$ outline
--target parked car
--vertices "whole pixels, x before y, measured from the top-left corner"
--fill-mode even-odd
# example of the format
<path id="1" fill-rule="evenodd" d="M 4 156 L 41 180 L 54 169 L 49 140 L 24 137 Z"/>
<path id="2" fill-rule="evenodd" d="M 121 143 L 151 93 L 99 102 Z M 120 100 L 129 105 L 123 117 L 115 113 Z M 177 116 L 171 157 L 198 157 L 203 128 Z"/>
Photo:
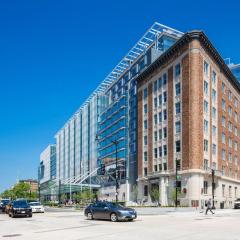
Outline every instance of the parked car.
<path id="1" fill-rule="evenodd" d="M 121 205 L 117 203 L 103 201 L 103 202 L 100 201 L 89 205 L 85 210 L 85 216 L 89 219 L 105 219 L 110 220 L 113 222 L 124 220 L 131 221 L 137 218 L 137 212 L 133 209 L 124 207 Z"/>
<path id="2" fill-rule="evenodd" d="M 10 201 L 9 199 L 2 199 L 0 202 L 0 210 L 1 208 L 2 212 L 5 212 L 5 209 L 8 204 Z"/>
<path id="3" fill-rule="evenodd" d="M 9 217 L 24 216 L 32 217 L 32 210 L 30 206 L 29 205 L 26 200 L 18 200 L 14 201 L 10 204 L 9 211 L 8 210 Z"/>
<path id="4" fill-rule="evenodd" d="M 240 199 L 239 198 L 235 200 L 234 205 L 234 209 L 240 209 Z"/>
<path id="5" fill-rule="evenodd" d="M 45 209 L 44 210 L 43 204 L 42 206 L 40 202 L 29 202 L 29 206 L 31 207 L 32 211 L 32 213 L 44 213 Z"/>

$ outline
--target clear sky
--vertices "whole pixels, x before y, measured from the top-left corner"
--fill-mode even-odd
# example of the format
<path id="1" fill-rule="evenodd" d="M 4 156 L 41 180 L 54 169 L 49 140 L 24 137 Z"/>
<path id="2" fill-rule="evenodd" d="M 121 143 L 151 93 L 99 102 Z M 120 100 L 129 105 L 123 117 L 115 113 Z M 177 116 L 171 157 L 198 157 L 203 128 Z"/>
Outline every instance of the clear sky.
<path id="1" fill-rule="evenodd" d="M 57 131 L 111 70 L 114 66 L 152 24 L 156 21 L 185 32 L 189 30 L 198 29 L 204 30 L 223 57 L 231 57 L 233 62 L 240 62 L 240 4 L 237 0 L 221 1 L 166 1 L 156 0 L 138 1 L 124 0 L 118 1 L 42 0 L 14 0 L 10 1 L 0 1 L 0 192 L 14 184 L 17 178 L 36 178 L 40 152 L 50 143 L 54 143 L 54 135 Z"/>

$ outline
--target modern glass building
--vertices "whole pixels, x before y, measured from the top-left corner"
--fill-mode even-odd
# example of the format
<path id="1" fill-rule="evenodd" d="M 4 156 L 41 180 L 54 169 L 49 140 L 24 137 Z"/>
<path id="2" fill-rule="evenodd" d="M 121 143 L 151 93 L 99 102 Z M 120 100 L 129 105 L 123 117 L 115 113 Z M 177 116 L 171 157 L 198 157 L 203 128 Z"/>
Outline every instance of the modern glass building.
<path id="1" fill-rule="evenodd" d="M 137 130 L 138 126 L 137 111 L 137 88 L 135 78 L 142 72 L 150 66 L 154 61 L 177 41 L 182 36 L 181 32 L 163 25 L 155 22 L 126 55 L 122 59 L 91 95 L 55 135 L 56 143 L 56 179 L 55 184 L 59 186 L 63 184 L 62 192 L 67 193 L 72 192 L 72 187 L 78 183 L 85 176 L 92 174 L 103 163 L 106 170 L 106 176 L 101 178 L 101 194 L 102 198 L 111 200 L 115 197 L 114 182 L 116 150 L 113 141 L 117 141 L 117 159 L 118 163 L 120 184 L 119 195 L 120 200 L 130 201 L 133 200 L 131 195 L 132 187 L 136 184 L 137 174 Z"/>
<path id="2" fill-rule="evenodd" d="M 120 186 L 118 192 L 119 199 L 123 201 L 130 201 L 134 200 L 133 191 L 133 186 L 136 184 L 137 176 L 137 106 L 136 77 L 153 63 L 157 57 L 162 54 L 178 40 L 182 33 L 157 23 L 155 23 L 144 35 L 122 60 L 119 65 L 121 66 L 117 79 L 106 92 L 108 99 L 108 104 L 102 113 L 100 114 L 98 135 L 99 139 L 99 149 L 98 153 L 99 163 L 105 165 L 106 175 L 108 176 L 100 191 L 102 198 L 111 200 L 115 198 L 116 191 L 114 187 L 115 183 L 115 169 L 116 147 L 113 141 L 117 141 L 117 156 Z"/>
<path id="3" fill-rule="evenodd" d="M 56 146 L 57 145 L 54 144 L 50 145 L 41 153 L 40 158 L 40 163 L 39 168 L 38 177 L 40 184 L 40 190 L 42 191 L 42 195 L 44 195 L 46 200 L 47 199 L 51 197 L 49 196 L 53 194 L 49 191 L 49 186 L 54 184 L 55 183 L 56 175 Z"/>
<path id="4" fill-rule="evenodd" d="M 240 80 L 240 64 L 238 64 L 230 66 L 230 68 L 233 73 L 238 80 L 239 82 Z"/>

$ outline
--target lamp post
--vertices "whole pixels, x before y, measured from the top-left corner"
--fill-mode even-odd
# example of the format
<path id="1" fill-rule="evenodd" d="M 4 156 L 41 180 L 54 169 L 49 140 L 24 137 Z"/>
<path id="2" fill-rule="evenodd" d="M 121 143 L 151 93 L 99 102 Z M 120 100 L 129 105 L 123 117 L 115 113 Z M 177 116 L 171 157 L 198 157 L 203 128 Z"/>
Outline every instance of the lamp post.
<path id="1" fill-rule="evenodd" d="M 116 165 L 115 170 L 115 178 L 116 176 L 115 181 L 115 182 L 116 194 L 115 192 L 116 196 L 116 202 L 118 202 L 118 165 L 117 156 L 118 146 L 118 142 L 119 141 L 115 140 L 111 142 L 115 145 L 115 167 Z"/>

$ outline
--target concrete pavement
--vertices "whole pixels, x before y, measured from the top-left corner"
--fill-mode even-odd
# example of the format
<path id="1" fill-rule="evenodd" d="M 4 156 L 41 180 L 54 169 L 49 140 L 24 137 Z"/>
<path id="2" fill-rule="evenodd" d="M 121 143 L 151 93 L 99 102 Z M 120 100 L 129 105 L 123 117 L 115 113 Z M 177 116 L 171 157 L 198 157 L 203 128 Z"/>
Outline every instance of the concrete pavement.
<path id="1" fill-rule="evenodd" d="M 10 218 L 4 214 L 0 214 L 0 239 L 39 240 L 51 239 L 74 240 L 88 240 L 86 239 L 108 240 L 112 239 L 117 240 L 129 239 L 134 240 L 150 240 L 154 239 L 169 240 L 178 239 L 183 240 L 187 239 L 196 240 L 204 239 L 223 240 L 240 240 L 240 210 L 217 210 L 215 215 L 210 215 L 206 216 L 198 211 L 167 212 L 157 215 L 140 215 L 136 221 L 132 222 L 123 222 L 113 223 L 108 221 L 86 220 L 81 211 L 72 211 L 47 212 L 43 214 L 34 214 L 32 218 Z"/>

